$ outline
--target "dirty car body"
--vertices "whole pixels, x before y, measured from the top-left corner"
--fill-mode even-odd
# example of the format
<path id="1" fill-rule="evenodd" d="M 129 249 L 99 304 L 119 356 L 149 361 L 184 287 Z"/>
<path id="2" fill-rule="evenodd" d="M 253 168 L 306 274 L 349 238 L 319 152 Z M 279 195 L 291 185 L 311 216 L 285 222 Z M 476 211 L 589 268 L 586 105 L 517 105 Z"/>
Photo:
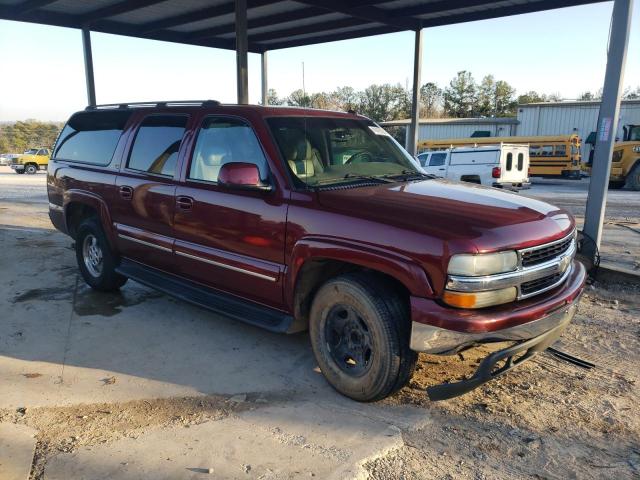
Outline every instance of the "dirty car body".
<path id="1" fill-rule="evenodd" d="M 429 177 L 379 126 L 360 115 L 305 109 L 225 105 L 209 101 L 113 106 L 89 109 L 72 116 L 57 142 L 48 173 L 50 217 L 56 227 L 76 239 L 79 267 L 88 283 L 98 289 L 119 288 L 128 277 L 225 315 L 275 331 L 292 333 L 309 329 L 314 353 L 329 383 L 340 392 L 362 402 L 380 399 L 408 383 L 417 352 L 449 354 L 484 343 L 510 340 L 514 345 L 488 356 L 474 377 L 459 383 L 440 386 L 429 393 L 432 399 L 443 399 L 466 392 L 552 344 L 570 322 L 584 285 L 586 271 L 575 259 L 575 222 L 567 212 L 551 205 L 498 190 Z"/>

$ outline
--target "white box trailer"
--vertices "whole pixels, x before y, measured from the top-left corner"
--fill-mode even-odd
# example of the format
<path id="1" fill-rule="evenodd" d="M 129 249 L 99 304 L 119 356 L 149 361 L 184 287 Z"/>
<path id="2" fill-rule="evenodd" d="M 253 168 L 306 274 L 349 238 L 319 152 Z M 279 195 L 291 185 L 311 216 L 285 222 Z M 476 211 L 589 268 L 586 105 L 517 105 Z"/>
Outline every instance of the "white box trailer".
<path id="1" fill-rule="evenodd" d="M 455 147 L 444 150 L 425 152 L 417 156 L 421 166 L 426 173 L 454 180 L 470 182 L 493 187 L 517 190 L 530 187 L 529 174 L 529 145 L 500 143 L 495 145 L 489 145 L 462 147 Z"/>

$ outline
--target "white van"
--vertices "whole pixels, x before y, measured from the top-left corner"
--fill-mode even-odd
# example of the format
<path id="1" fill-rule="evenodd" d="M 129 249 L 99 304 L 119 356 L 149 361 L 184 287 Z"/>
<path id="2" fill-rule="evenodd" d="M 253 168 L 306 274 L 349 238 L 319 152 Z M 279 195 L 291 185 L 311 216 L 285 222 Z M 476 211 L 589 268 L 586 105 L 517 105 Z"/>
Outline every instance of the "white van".
<path id="1" fill-rule="evenodd" d="M 530 187 L 529 176 L 529 145 L 500 143 L 495 145 L 490 145 L 463 147 L 456 147 L 444 150 L 424 152 L 417 156 L 419 162 L 425 172 L 431 174 L 449 179 L 514 190 L 518 190 Z"/>

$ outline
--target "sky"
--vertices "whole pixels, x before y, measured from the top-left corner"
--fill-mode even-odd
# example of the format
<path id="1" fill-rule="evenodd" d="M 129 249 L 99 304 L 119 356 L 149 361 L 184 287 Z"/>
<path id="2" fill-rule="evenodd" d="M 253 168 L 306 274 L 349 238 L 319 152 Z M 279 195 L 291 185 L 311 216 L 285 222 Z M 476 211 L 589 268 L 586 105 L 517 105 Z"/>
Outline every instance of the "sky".
<path id="1" fill-rule="evenodd" d="M 564 98 L 573 99 L 586 90 L 597 91 L 603 84 L 612 1 L 590 5 L 426 29 L 423 33 L 422 83 L 433 82 L 444 88 L 459 70 L 470 70 L 478 82 L 486 73 L 508 82 L 521 94 L 532 89 L 542 93 L 558 93 Z M 235 53 L 230 51 L 96 33 L 92 33 L 92 40 L 97 98 L 98 103 L 159 100 L 214 99 L 227 103 L 236 102 Z M 62 121 L 86 105 L 86 97 L 81 36 L 79 30 L 0 20 L 0 121 L 30 119 Z M 302 62 L 305 67 L 306 92 L 330 91 L 342 85 L 362 89 L 372 83 L 411 84 L 414 34 L 405 32 L 268 52 L 269 84 L 282 98 L 302 86 Z M 634 88 L 640 85 L 640 8 L 637 4 L 633 14 L 624 85 Z M 260 55 L 249 54 L 249 91 L 251 104 L 260 101 Z"/>

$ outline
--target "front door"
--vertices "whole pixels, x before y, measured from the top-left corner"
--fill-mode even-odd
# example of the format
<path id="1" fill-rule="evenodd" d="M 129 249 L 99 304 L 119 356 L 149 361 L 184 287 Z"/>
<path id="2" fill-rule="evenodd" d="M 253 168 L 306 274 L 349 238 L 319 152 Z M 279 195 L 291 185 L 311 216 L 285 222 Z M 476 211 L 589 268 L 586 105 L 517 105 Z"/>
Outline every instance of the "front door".
<path id="1" fill-rule="evenodd" d="M 176 167 L 183 138 L 189 117 L 185 115 L 171 114 L 151 114 L 143 119 L 136 133 L 128 156 L 116 180 L 114 204 L 112 208 L 112 215 L 117 237 L 118 248 L 122 255 L 147 265 L 167 271 L 172 271 L 174 264 L 173 253 L 173 225 Z"/>
<path id="2" fill-rule="evenodd" d="M 261 192 L 233 189 L 222 186 L 217 182 L 220 169 L 225 164 L 231 162 L 255 163 L 265 181 L 269 174 L 268 163 L 262 148 L 251 126 L 244 121 L 234 117 L 206 116 L 199 129 L 190 162 L 185 162 L 184 181 L 177 186 L 174 222 L 175 250 L 179 273 L 191 280 L 277 308 L 282 306 L 282 286 L 284 274 L 284 248 L 287 205 L 283 200 L 281 191 Z"/>

